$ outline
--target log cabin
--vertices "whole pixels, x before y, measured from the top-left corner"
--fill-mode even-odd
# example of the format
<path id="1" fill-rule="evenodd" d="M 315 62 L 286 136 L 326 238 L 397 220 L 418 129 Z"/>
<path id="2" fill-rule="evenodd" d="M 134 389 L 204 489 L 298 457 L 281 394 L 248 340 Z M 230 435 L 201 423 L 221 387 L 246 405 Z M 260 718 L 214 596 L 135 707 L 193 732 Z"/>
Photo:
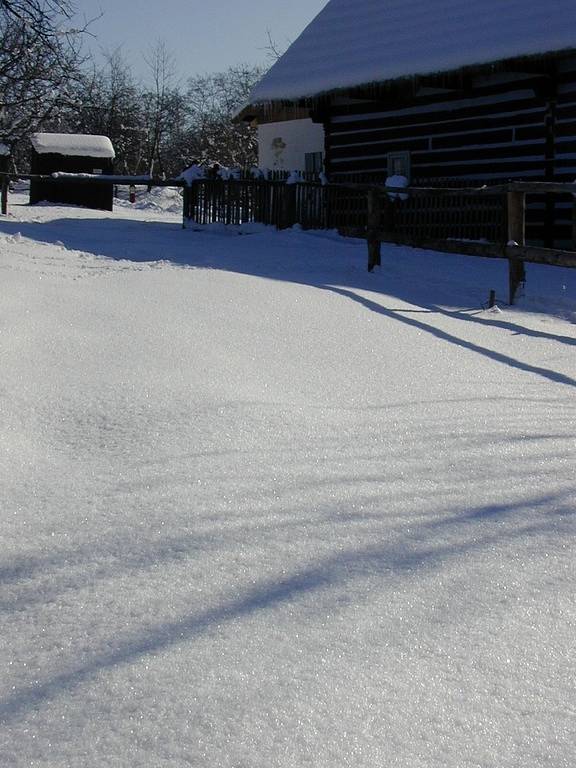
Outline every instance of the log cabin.
<path id="1" fill-rule="evenodd" d="M 517 180 L 573 182 L 576 177 L 576 2 L 572 0 L 482 0 L 474 4 L 468 0 L 331 0 L 255 87 L 242 118 L 261 124 L 304 111 L 324 129 L 324 165 L 330 180 L 381 179 L 391 175 L 405 175 L 413 185 L 464 185 Z M 572 200 L 550 196 L 529 199 L 528 238 L 551 245 L 572 239 Z"/>

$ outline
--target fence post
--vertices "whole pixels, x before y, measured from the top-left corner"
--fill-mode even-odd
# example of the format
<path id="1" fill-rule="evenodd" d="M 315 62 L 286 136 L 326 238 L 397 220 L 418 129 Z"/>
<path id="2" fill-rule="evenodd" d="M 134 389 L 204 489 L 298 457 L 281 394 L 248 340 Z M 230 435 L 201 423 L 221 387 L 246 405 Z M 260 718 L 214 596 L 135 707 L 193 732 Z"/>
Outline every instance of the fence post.
<path id="1" fill-rule="evenodd" d="M 297 185 L 292 183 L 285 183 L 281 187 L 283 193 L 282 196 L 281 229 L 286 229 L 292 227 L 296 222 L 296 201 Z"/>
<path id="2" fill-rule="evenodd" d="M 8 209 L 8 202 L 9 180 L 9 176 L 2 176 L 1 193 L 1 211 L 2 215 L 7 215 Z"/>
<path id="3" fill-rule="evenodd" d="M 367 194 L 367 233 L 368 255 L 368 271 L 372 272 L 375 266 L 380 266 L 381 262 L 381 242 L 379 238 L 380 218 L 381 209 L 380 202 L 380 198 L 378 192 L 374 190 L 370 190 Z"/>
<path id="4" fill-rule="evenodd" d="M 398 206 L 400 202 L 398 198 L 392 198 L 387 194 L 384 198 L 383 219 L 383 228 L 389 242 L 394 242 L 394 237 L 396 230 L 396 215 L 398 210 Z"/>
<path id="5" fill-rule="evenodd" d="M 509 190 L 507 194 L 507 214 L 508 226 L 507 230 L 508 244 L 515 243 L 520 246 L 525 246 L 525 213 L 526 205 L 524 192 Z M 513 258 L 509 258 L 509 303 L 513 306 L 519 286 L 524 284 L 526 279 L 525 268 L 524 263 L 518 259 Z"/>
<path id="6" fill-rule="evenodd" d="M 183 189 L 183 210 L 182 229 L 187 229 L 187 223 L 190 217 L 190 189 L 189 184 L 185 182 Z"/>

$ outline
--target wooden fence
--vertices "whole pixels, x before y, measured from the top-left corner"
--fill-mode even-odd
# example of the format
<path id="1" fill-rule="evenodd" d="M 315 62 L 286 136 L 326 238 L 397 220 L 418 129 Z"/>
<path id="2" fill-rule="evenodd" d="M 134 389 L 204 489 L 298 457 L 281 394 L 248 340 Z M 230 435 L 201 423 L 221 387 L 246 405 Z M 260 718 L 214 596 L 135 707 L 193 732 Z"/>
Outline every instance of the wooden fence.
<path id="1" fill-rule="evenodd" d="M 307 182 L 292 184 L 261 179 L 223 180 L 203 179 L 194 182 L 184 196 L 184 218 L 198 224 L 218 223 L 238 225 L 255 222 L 285 228 L 298 224 L 304 228 L 337 229 L 344 232 L 364 226 L 368 215 L 366 185 L 325 185 Z M 410 197 L 405 201 L 397 199 L 393 204 L 396 231 L 403 236 L 442 238 L 501 240 L 506 225 L 501 195 L 463 196 L 458 189 L 449 194 L 440 196 L 432 193 L 425 197 Z"/>
<path id="2" fill-rule="evenodd" d="M 227 224 L 258 222 L 284 228 L 298 224 L 305 228 L 337 229 L 346 234 L 367 238 L 369 272 L 380 263 L 380 243 L 390 242 L 444 252 L 507 259 L 509 264 L 509 302 L 513 305 L 519 289 L 526 279 L 524 264 L 528 262 L 576 268 L 576 251 L 545 248 L 526 244 L 526 195 L 576 195 L 576 184 L 510 182 L 500 185 L 462 188 L 414 187 L 394 189 L 375 184 L 341 183 L 324 185 L 308 182 L 294 184 L 278 181 L 245 179 L 236 181 L 198 180 L 184 194 L 184 219 L 202 223 L 218 221 Z"/>
<path id="3" fill-rule="evenodd" d="M 446 188 L 437 186 L 394 189 L 373 182 L 324 184 L 311 181 L 287 183 L 285 174 L 278 179 L 199 179 L 189 185 L 181 179 L 162 180 L 143 177 L 101 176 L 57 174 L 52 177 L 37 177 L 57 183 L 70 180 L 71 175 L 78 184 L 114 183 L 119 185 L 174 186 L 183 189 L 183 227 L 207 223 L 238 224 L 254 222 L 285 228 L 298 224 L 305 228 L 337 229 L 346 234 L 366 238 L 368 245 L 368 270 L 380 264 L 380 246 L 383 241 L 438 251 L 507 259 L 509 263 L 510 285 L 509 301 L 513 304 L 519 287 L 525 280 L 524 262 L 528 262 L 576 268 L 576 251 L 538 247 L 526 243 L 526 196 L 568 196 L 576 200 L 576 184 L 517 182 L 491 186 Z M 2 212 L 6 213 L 10 175 L 2 174 Z M 574 232 L 576 236 L 576 204 L 574 204 Z"/>
<path id="4" fill-rule="evenodd" d="M 366 238 L 368 245 L 368 271 L 381 263 L 380 247 L 382 242 L 392 242 L 436 251 L 478 256 L 489 258 L 506 258 L 509 265 L 509 303 L 514 304 L 518 289 L 526 280 L 525 262 L 576 268 L 576 251 L 546 248 L 526 244 L 526 198 L 528 194 L 565 195 L 576 195 L 576 184 L 512 182 L 507 184 L 457 190 L 458 197 L 500 198 L 500 206 L 505 225 L 503 237 L 492 241 L 482 242 L 456 238 L 438 239 L 426 235 L 403 235 L 396 227 L 394 216 L 390 214 L 389 192 L 379 187 L 366 188 L 368 211 L 366 226 L 355 233 Z M 456 190 L 422 188 L 395 191 L 407 193 L 414 198 L 449 198 Z"/>
<path id="5" fill-rule="evenodd" d="M 148 177 L 98 176 L 64 174 L 36 177 L 53 184 L 74 182 L 80 184 L 105 184 L 179 187 L 183 189 L 183 225 L 217 223 L 236 225 L 255 222 L 286 229 L 298 223 L 303 228 L 337 229 L 346 233 L 365 227 L 368 214 L 367 190 L 375 188 L 374 183 L 323 184 L 310 180 L 288 185 L 286 172 L 275 172 L 271 178 L 255 179 L 246 174 L 241 179 L 203 179 L 195 181 L 189 186 L 181 179 L 152 179 Z M 469 196 L 465 190 L 454 189 L 448 194 L 441 188 L 430 188 L 430 193 L 424 197 L 411 194 L 406 201 L 396 200 L 388 209 L 388 215 L 394 217 L 396 233 L 403 237 L 445 239 L 482 239 L 494 242 L 502 241 L 506 220 L 501 194 Z M 2 214 L 7 212 L 9 182 L 12 176 L 2 174 Z M 33 178 L 28 175 L 17 178 Z"/>

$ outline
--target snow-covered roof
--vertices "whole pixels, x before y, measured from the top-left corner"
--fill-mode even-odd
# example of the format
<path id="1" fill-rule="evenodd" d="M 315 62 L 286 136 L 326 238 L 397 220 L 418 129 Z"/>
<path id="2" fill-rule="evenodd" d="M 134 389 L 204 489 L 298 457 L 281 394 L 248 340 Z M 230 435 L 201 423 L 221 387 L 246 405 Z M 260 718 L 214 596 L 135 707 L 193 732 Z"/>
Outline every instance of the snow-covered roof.
<path id="1" fill-rule="evenodd" d="M 111 159 L 115 158 L 115 151 L 109 138 L 105 136 L 76 134 L 40 133 L 36 133 L 31 136 L 31 142 L 36 152 L 40 154 L 60 154 L 70 156 L 80 156 Z"/>
<path id="2" fill-rule="evenodd" d="M 0 143 L 0 156 L 7 156 L 11 153 L 9 147 L 2 143 Z"/>
<path id="3" fill-rule="evenodd" d="M 420 0 L 331 0 L 251 92 L 251 103 L 310 97 L 325 92 L 413 75 L 434 73 L 516 57 L 576 48 L 576 0 Z"/>

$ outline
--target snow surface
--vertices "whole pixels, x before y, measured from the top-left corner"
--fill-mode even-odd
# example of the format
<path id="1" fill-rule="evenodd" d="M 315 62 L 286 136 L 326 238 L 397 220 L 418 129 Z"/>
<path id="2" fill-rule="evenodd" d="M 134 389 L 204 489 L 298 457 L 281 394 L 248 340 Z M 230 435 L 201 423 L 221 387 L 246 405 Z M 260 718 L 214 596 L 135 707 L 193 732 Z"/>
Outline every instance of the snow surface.
<path id="1" fill-rule="evenodd" d="M 36 133 L 31 136 L 31 143 L 36 152 L 40 154 L 59 154 L 71 156 L 84 156 L 94 158 L 114 159 L 115 151 L 109 138 L 105 136 L 76 134 Z"/>
<path id="2" fill-rule="evenodd" d="M 134 204 L 129 202 L 129 189 L 125 186 L 118 189 L 118 195 L 114 200 L 114 205 L 134 210 L 140 210 L 154 212 L 161 212 L 177 214 L 181 219 L 183 212 L 183 205 L 182 192 L 180 188 L 161 188 L 155 187 L 149 192 L 138 187 L 136 188 L 135 195 L 136 199 Z"/>
<path id="3" fill-rule="evenodd" d="M 328 91 L 419 74 L 427 74 L 514 57 L 576 48 L 576 3 L 572 0 L 484 0 L 478 3 L 467 0 L 335 0 L 331 0 L 255 87 L 250 96 L 250 104 L 277 100 L 312 96 Z"/>
<path id="4" fill-rule="evenodd" d="M 0 617 L 0 764 L 4 768 L 151 768 L 303 768 L 572 767 L 576 740 L 575 641 L 576 271 L 528 266 L 527 295 L 518 309 L 482 310 L 490 288 L 505 296 L 506 263 L 385 247 L 382 270 L 367 275 L 365 244 L 330 233 L 215 227 L 181 230 L 179 215 L 161 212 L 159 203 L 107 213 L 69 207 L 27 206 L 11 195 L 11 216 L 1 218 L 0 391 Z"/>

